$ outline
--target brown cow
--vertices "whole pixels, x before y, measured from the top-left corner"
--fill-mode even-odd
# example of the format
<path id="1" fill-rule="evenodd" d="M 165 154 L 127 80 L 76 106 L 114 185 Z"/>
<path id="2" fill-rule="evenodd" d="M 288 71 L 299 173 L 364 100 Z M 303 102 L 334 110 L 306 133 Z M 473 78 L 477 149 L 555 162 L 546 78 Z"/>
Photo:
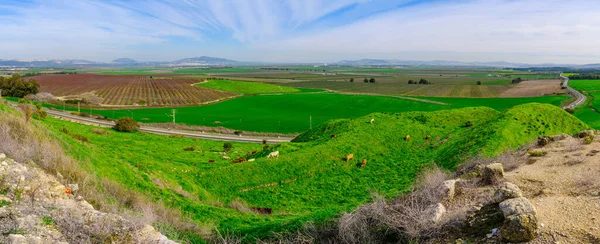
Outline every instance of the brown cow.
<path id="1" fill-rule="evenodd" d="M 335 138 L 336 136 L 336 134 L 331 134 L 331 138 Z"/>
<path id="2" fill-rule="evenodd" d="M 365 167 L 367 163 L 367 160 L 365 159 L 364 158 L 361 164 L 361 167 Z"/>
<path id="3" fill-rule="evenodd" d="M 346 162 L 348 162 L 353 158 L 353 154 L 350 154 L 348 155 L 344 158 Z"/>
<path id="4" fill-rule="evenodd" d="M 405 141 L 409 141 L 410 139 L 410 135 L 408 135 L 405 137 Z"/>
<path id="5" fill-rule="evenodd" d="M 216 160 L 210 160 L 207 162 L 212 163 L 216 162 L 214 161 Z"/>
<path id="6" fill-rule="evenodd" d="M 428 135 L 424 138 L 427 140 L 428 140 L 432 137 L 429 135 Z"/>

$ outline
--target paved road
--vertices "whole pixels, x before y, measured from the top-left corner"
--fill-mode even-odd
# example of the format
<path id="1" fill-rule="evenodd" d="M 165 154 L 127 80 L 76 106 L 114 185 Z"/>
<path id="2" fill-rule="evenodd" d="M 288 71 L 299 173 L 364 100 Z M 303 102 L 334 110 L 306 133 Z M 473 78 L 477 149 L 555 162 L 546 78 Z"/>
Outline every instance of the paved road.
<path id="1" fill-rule="evenodd" d="M 245 142 L 254 143 L 262 143 L 264 138 L 269 143 L 289 142 L 294 138 L 286 137 L 275 138 L 271 137 L 255 137 L 245 136 L 225 135 L 196 132 L 177 130 L 158 128 L 145 126 L 141 126 L 140 131 L 145 132 L 163 135 L 181 135 L 186 137 L 225 141 Z M 47 113 L 52 116 L 61 119 L 74 121 L 97 126 L 110 127 L 114 126 L 114 122 L 112 121 L 101 120 L 73 115 L 67 112 L 46 109 Z"/>
<path id="2" fill-rule="evenodd" d="M 562 75 L 562 73 L 561 72 L 560 76 L 564 81 L 562 86 L 567 88 L 568 93 L 576 99 L 575 101 L 565 106 L 563 106 L 564 109 L 568 108 L 572 109 L 578 106 L 583 104 L 586 100 L 586 96 L 581 93 L 578 91 L 568 86 L 569 78 Z"/>

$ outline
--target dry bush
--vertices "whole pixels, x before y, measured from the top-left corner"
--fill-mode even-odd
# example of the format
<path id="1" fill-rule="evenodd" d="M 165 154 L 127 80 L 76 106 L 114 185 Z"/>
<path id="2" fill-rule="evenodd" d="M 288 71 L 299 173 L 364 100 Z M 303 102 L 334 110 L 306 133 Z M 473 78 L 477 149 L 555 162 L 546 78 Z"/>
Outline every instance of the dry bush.
<path id="1" fill-rule="evenodd" d="M 118 131 L 123 132 L 133 132 L 138 130 L 140 126 L 139 125 L 133 118 L 129 118 L 125 117 L 127 118 L 120 118 L 115 124 L 113 128 Z"/>
<path id="2" fill-rule="evenodd" d="M 501 163 L 502 164 L 505 171 L 511 171 L 519 167 L 523 162 L 519 158 L 515 156 L 513 152 L 509 151 L 506 152 L 497 157 L 497 161 Z"/>
<path id="3" fill-rule="evenodd" d="M 249 213 L 254 213 L 254 212 L 243 199 L 237 198 L 233 200 L 232 200 L 229 205 L 228 207 L 234 209 L 238 210 L 237 211 Z"/>
<path id="4" fill-rule="evenodd" d="M 90 131 L 95 134 L 100 135 L 109 135 L 113 133 L 111 132 L 110 131 L 99 128 L 90 128 Z"/>
<path id="5" fill-rule="evenodd" d="M 32 105 L 26 104 L 19 104 L 19 107 L 20 109 L 23 113 L 25 120 L 25 122 L 29 122 L 29 121 L 33 115 L 34 111 L 32 107 Z"/>

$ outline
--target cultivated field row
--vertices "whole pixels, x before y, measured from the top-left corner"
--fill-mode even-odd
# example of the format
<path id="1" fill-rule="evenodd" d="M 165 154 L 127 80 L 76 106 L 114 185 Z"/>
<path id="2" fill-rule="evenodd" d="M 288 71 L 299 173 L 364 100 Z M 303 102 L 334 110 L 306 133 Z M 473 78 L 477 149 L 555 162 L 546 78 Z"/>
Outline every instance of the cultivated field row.
<path id="1" fill-rule="evenodd" d="M 169 105 L 174 106 L 199 104 L 224 98 L 236 95 L 233 93 L 194 86 L 191 85 L 200 81 L 195 79 L 171 77 L 158 79 L 147 76 L 125 76 L 82 74 L 79 75 L 47 75 L 34 77 L 39 84 L 41 92 L 48 92 L 58 96 L 72 96 L 85 95 L 85 97 L 94 96 L 100 98 L 101 104 L 110 105 L 143 105 L 156 106 Z"/>

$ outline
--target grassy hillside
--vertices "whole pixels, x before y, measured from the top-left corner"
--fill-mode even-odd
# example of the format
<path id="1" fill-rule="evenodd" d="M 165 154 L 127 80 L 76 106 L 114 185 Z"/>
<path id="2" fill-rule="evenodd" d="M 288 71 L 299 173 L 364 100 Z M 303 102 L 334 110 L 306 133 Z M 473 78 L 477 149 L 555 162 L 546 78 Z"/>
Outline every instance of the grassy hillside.
<path id="1" fill-rule="evenodd" d="M 312 117 L 312 123 L 313 127 L 332 119 L 349 118 L 355 118 L 377 112 L 437 111 L 453 108 L 460 108 L 476 106 L 484 106 L 502 111 L 516 105 L 534 102 L 559 105 L 568 97 L 562 96 L 551 96 L 528 98 L 424 98 L 450 104 L 450 106 L 415 101 L 391 97 L 359 95 L 348 95 L 332 93 L 296 93 L 292 94 L 259 96 L 246 96 L 214 104 L 204 106 L 186 107 L 177 108 L 177 122 L 190 125 L 219 126 L 239 130 L 265 132 L 294 133 L 302 132 L 310 128 L 310 117 Z M 147 109 L 115 110 L 93 110 L 93 114 L 100 114 L 110 118 L 133 117 L 138 121 L 149 123 L 171 122 L 172 118 L 168 116 L 171 112 L 171 108 L 151 108 Z M 59 105 L 58 110 L 63 108 Z M 85 108 L 84 112 L 89 112 Z"/>
<path id="2" fill-rule="evenodd" d="M 258 82 L 232 81 L 234 80 L 208 80 L 201 83 L 196 84 L 197 86 L 219 90 L 232 92 L 246 94 L 253 94 L 276 93 L 287 93 L 300 92 L 300 90 L 295 88 L 262 83 Z"/>
<path id="3" fill-rule="evenodd" d="M 335 216 L 341 212 L 348 211 L 369 200 L 372 193 L 376 192 L 390 197 L 407 191 L 415 176 L 423 167 L 435 163 L 447 168 L 453 168 L 465 158 L 481 153 L 487 156 L 492 156 L 532 141 L 539 135 L 576 132 L 588 127 L 573 116 L 552 105 L 526 104 L 501 112 L 485 107 L 466 108 L 433 112 L 376 113 L 354 119 L 332 120 L 302 134 L 292 143 L 284 143 L 262 152 L 262 145 L 235 143 L 230 158 L 241 156 L 251 151 L 257 151 L 255 162 L 233 164 L 221 158 L 222 142 L 167 137 L 142 133 L 131 134 L 114 132 L 108 135 L 99 135 L 90 131 L 90 127 L 48 118 L 45 123 L 53 135 L 63 142 L 69 153 L 86 163 L 84 167 L 95 174 L 111 179 L 175 208 L 181 209 L 201 225 L 215 225 L 223 232 L 243 234 L 249 238 L 269 236 L 272 231 L 293 230 L 310 220 L 318 222 Z M 232 202 L 245 202 L 251 207 L 273 208 L 273 214 L 268 216 L 241 212 L 229 207 Z M 62 127 L 89 138 L 87 143 L 76 141 L 61 131 Z M 266 159 L 266 154 L 277 149 L 281 155 L 278 159 Z M 354 153 L 354 160 L 346 162 L 341 158 Z M 368 161 L 366 167 L 357 167 L 364 158 Z M 184 151 L 185 147 L 196 146 L 195 151 Z M 471 121 L 473 126 L 465 127 L 466 121 Z M 411 139 L 405 142 L 405 135 L 410 135 Z M 376 121 L 372 124 L 368 123 L 372 117 Z M 333 133 L 337 134 L 335 138 L 329 137 Z"/>

